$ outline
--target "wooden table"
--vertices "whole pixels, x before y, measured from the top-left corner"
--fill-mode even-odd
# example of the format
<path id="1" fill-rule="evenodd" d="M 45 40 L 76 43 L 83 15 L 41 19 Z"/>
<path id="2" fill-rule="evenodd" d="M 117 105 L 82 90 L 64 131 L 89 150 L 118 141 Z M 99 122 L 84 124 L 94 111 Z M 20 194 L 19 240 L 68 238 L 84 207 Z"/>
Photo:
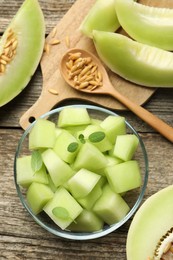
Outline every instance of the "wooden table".
<path id="1" fill-rule="evenodd" d="M 12 101 L 0 109 L 0 260 L 6 259 L 13 260 L 30 259 L 34 260 L 39 259 L 59 259 L 113 259 L 121 260 L 126 259 L 126 238 L 131 218 L 125 225 L 114 232 L 102 238 L 94 240 L 81 242 L 77 241 L 68 241 L 54 236 L 37 225 L 23 207 L 17 195 L 14 183 L 13 172 L 13 167 L 15 150 L 19 139 L 23 132 L 19 125 L 19 120 L 22 115 L 37 99 L 41 93 L 42 79 L 39 67 L 28 87 L 17 97 Z M 124 115 L 129 122 L 134 126 L 141 136 L 145 144 L 149 159 L 149 177 L 147 189 L 143 201 L 154 193 L 172 183 L 173 179 L 172 163 L 173 153 L 172 144 L 157 133 L 133 114 L 128 111 L 122 111 L 118 113 Z M 145 108 L 168 123 L 173 126 L 173 89 L 159 89 L 145 105 Z M 68 1 L 68 0 L 61 1 L 53 0 L 39 0 L 45 15 L 47 34 L 53 28 L 75 1 L 75 0 Z M 10 0 L 8 1 L 0 0 L 0 33 L 2 34 L 11 19 L 18 9 L 23 0 Z M 75 99 L 68 102 L 76 103 Z"/>

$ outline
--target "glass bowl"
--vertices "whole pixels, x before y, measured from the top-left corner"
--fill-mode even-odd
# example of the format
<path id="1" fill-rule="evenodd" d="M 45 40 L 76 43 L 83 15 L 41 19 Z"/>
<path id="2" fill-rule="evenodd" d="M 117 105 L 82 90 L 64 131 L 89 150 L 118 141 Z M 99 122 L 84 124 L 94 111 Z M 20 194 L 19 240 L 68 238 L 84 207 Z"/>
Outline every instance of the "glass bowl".
<path id="1" fill-rule="evenodd" d="M 144 195 L 146 189 L 148 178 L 148 162 L 147 153 L 143 142 L 141 138 L 134 128 L 126 121 L 127 133 L 132 133 L 136 135 L 139 140 L 139 145 L 137 150 L 135 154 L 135 159 L 137 159 L 139 163 L 141 171 L 142 183 L 141 187 L 133 190 L 129 191 L 127 196 L 126 201 L 130 207 L 130 210 L 126 216 L 122 220 L 117 223 L 110 225 L 104 225 L 103 229 L 99 231 L 93 232 L 75 232 L 67 230 L 62 230 L 43 212 L 36 215 L 33 213 L 26 200 L 26 190 L 17 184 L 17 178 L 16 161 L 19 156 L 20 157 L 31 154 L 28 148 L 28 135 L 35 123 L 34 121 L 27 129 L 24 133 L 19 141 L 16 151 L 14 165 L 14 178 L 17 191 L 19 197 L 23 205 L 30 214 L 33 219 L 42 227 L 46 230 L 55 235 L 63 238 L 75 240 L 84 240 L 95 239 L 106 235 L 116 230 L 124 224 L 133 215 L 140 205 Z M 105 118 L 109 115 L 118 116 L 117 114 L 107 109 L 101 107 L 90 105 L 72 105 L 69 107 L 81 107 L 86 108 L 89 114 L 94 118 L 103 120 Z M 68 106 L 63 106 L 50 111 L 40 117 L 45 118 L 50 120 L 54 122 L 57 122 L 58 115 L 63 108 Z"/>

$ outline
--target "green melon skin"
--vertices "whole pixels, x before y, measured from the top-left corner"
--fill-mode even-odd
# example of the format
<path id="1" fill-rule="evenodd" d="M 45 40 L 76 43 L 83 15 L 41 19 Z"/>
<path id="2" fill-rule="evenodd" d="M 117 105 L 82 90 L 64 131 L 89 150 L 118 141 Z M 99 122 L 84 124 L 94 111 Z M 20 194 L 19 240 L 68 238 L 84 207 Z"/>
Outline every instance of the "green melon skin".
<path id="1" fill-rule="evenodd" d="M 107 32 L 99 31 L 93 31 L 93 37 L 95 46 L 98 54 L 101 60 L 114 72 L 125 79 L 132 82 L 137 84 L 142 85 L 149 87 L 173 87 L 173 53 L 151 46 L 134 41 L 127 37 L 123 35 L 116 33 Z"/>
<path id="2" fill-rule="evenodd" d="M 167 50 L 173 50 L 173 33 L 172 35 L 173 27 L 173 10 L 166 8 L 160 8 L 148 6 L 128 0 L 115 0 L 115 8 L 118 19 L 121 25 L 124 29 L 131 37 L 137 41 L 150 45 Z"/>
<path id="3" fill-rule="evenodd" d="M 17 52 L 13 60 L 7 65 L 6 72 L 0 76 L 0 107 L 4 105 L 10 101 L 15 97 L 26 87 L 35 71 L 38 66 L 40 60 L 42 55 L 44 45 L 45 35 L 45 30 L 44 17 L 39 4 L 37 0 L 25 0 L 25 1 L 13 19 L 2 37 L 0 41 L 0 54 L 2 53 L 8 29 L 12 29 L 16 35 L 18 40 Z"/>
<path id="4" fill-rule="evenodd" d="M 173 195 L 173 185 L 171 185 L 154 194 L 146 200 L 136 213 L 132 221 L 128 232 L 126 248 L 127 260 L 145 260 L 153 257 L 154 251 L 156 248 L 157 244 L 162 236 L 166 234 L 168 230 L 173 227 L 173 205 L 172 201 Z"/>

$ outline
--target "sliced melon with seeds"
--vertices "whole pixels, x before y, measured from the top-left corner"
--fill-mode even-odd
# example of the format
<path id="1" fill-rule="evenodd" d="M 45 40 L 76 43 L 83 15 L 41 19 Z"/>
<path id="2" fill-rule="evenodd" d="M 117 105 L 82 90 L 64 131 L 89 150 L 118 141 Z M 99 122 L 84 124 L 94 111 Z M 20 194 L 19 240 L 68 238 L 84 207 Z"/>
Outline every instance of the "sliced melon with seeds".
<path id="1" fill-rule="evenodd" d="M 125 79 L 134 83 L 150 87 L 173 87 L 173 53 L 165 50 L 134 41 L 128 37 L 117 33 L 106 32 L 102 31 L 93 31 L 93 37 L 95 46 L 98 54 L 101 60 L 114 72 Z"/>
<path id="2" fill-rule="evenodd" d="M 27 85 L 35 71 L 39 63 L 43 50 L 45 35 L 45 30 L 44 17 L 39 4 L 37 0 L 25 0 L 25 1 L 9 25 L 5 32 L 0 41 L 0 106 L 3 106 L 11 100 L 21 92 Z"/>

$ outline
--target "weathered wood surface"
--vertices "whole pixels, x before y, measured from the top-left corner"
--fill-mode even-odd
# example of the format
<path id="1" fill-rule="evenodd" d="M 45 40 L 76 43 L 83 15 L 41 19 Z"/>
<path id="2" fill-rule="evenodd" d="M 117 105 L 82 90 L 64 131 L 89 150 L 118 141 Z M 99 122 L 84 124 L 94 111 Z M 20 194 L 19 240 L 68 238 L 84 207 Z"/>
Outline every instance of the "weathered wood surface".
<path id="1" fill-rule="evenodd" d="M 42 80 L 39 68 L 29 85 L 20 95 L 11 102 L 0 109 L 0 224 L 0 260 L 17 260 L 30 259 L 35 260 L 39 259 L 51 260 L 56 259 L 60 260 L 75 259 L 80 259 L 84 260 L 93 259 L 103 259 L 126 260 L 126 254 L 125 248 L 127 233 L 131 220 L 122 227 L 108 236 L 94 240 L 81 242 L 77 241 L 70 241 L 58 238 L 44 230 L 33 221 L 20 202 L 16 191 L 13 176 L 13 170 L 14 156 L 18 141 L 24 131 L 19 126 L 19 120 L 22 114 L 36 101 L 41 92 Z M 145 144 L 149 159 L 149 180 L 144 200 L 157 191 L 173 183 L 172 165 L 173 151 L 173 145 L 135 116 L 129 111 L 120 112 L 120 114 L 125 115 L 127 119 L 139 132 L 142 137 Z M 159 89 L 144 106 L 146 108 L 173 126 L 173 89 Z M 44 12 L 46 16 L 47 30 L 47 34 L 56 24 L 58 19 L 60 19 L 75 1 L 40 0 L 40 3 L 43 7 Z M 0 0 L 0 31 L 3 32 L 10 19 L 15 13 L 22 1 L 18 0 L 8 1 Z M 76 103 L 78 100 L 71 100 L 67 103 Z M 164 1 L 159 2 L 164 3 Z"/>

